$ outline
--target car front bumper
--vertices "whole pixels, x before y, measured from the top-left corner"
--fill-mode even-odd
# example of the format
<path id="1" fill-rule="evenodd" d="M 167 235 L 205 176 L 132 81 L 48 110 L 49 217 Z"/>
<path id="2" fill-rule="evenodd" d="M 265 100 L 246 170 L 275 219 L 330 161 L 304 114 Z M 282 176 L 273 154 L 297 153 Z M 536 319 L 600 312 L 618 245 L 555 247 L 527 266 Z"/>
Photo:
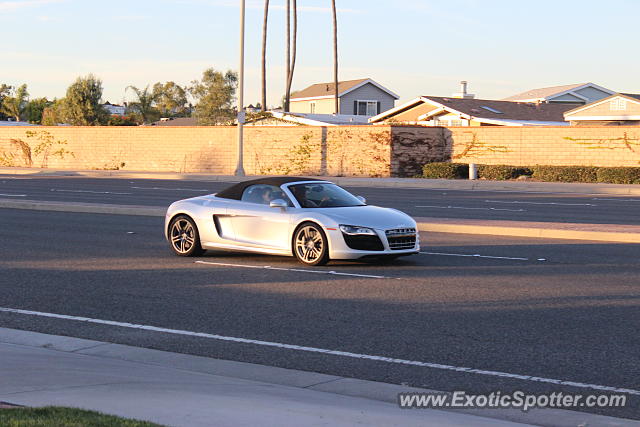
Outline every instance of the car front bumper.
<path id="1" fill-rule="evenodd" d="M 377 257 L 400 256 L 406 256 L 419 253 L 420 249 L 420 238 L 419 233 L 416 233 L 416 240 L 414 246 L 406 249 L 391 249 L 384 230 L 375 230 L 383 246 L 383 250 L 360 250 L 354 249 L 348 246 L 340 230 L 325 230 L 329 241 L 329 255 L 331 259 L 342 260 L 356 259 Z"/>

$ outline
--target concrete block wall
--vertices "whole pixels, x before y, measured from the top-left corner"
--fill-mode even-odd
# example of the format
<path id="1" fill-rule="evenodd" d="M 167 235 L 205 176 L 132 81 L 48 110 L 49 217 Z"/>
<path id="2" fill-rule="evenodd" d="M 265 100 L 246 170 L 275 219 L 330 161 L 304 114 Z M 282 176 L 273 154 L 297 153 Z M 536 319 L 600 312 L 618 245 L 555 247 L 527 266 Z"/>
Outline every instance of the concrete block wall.
<path id="1" fill-rule="evenodd" d="M 415 172 L 415 165 L 400 162 L 402 157 L 412 156 L 416 164 L 423 164 L 427 161 L 450 161 L 462 163 L 499 164 L 519 166 L 547 165 L 566 166 L 575 165 L 613 167 L 640 167 L 640 127 L 630 126 L 566 127 L 458 127 L 446 128 L 393 126 L 391 130 L 394 142 L 392 161 L 394 175 L 409 175 Z M 398 146 L 398 138 L 408 141 Z"/>
<path id="2" fill-rule="evenodd" d="M 423 163 L 434 161 L 452 161 L 465 163 L 504 164 L 520 166 L 547 165 L 640 166 L 640 127 L 605 126 L 595 127 L 470 127 L 436 128 L 414 126 L 280 127 L 245 127 L 245 169 L 248 174 L 294 174 L 372 176 L 411 176 L 419 174 Z M 0 166 L 28 166 L 27 157 L 31 158 L 32 166 L 65 169 L 114 169 L 198 173 L 232 174 L 236 166 L 237 129 L 233 127 L 0 127 Z M 54 141 L 67 141 L 64 145 L 54 144 L 47 152 L 35 153 L 41 140 L 27 136 L 27 132 L 48 133 Z M 61 148 L 69 152 L 62 158 L 53 154 Z"/>
<path id="3" fill-rule="evenodd" d="M 220 174 L 233 174 L 237 161 L 237 129 L 233 127 L 40 127 L 0 127 L 0 166 L 29 166 L 21 146 L 28 145 L 33 166 L 66 169 L 116 169 L 149 171 L 200 172 Z M 388 176 L 390 159 L 389 128 L 375 128 L 367 126 L 354 126 L 334 128 L 297 126 L 285 127 L 245 127 L 244 166 L 247 174 L 294 174 L 371 175 Z M 35 137 L 28 137 L 27 132 L 35 132 L 39 135 L 49 134 L 54 142 L 48 156 L 44 153 L 36 154 L 36 147 L 42 142 Z M 63 157 L 51 154 L 61 148 L 69 152 Z"/>

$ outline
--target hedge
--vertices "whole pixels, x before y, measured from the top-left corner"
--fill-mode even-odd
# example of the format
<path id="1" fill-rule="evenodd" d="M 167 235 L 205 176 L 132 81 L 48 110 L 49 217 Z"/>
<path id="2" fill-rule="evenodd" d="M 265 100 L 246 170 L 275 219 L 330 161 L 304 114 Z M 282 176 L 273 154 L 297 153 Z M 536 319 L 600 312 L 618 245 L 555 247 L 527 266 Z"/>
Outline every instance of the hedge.
<path id="1" fill-rule="evenodd" d="M 529 167 L 524 167 L 504 165 L 478 165 L 478 178 L 492 180 L 503 180 L 516 179 L 521 176 L 529 176 L 536 180 L 551 182 L 574 182 L 628 184 L 640 184 L 640 167 L 602 167 L 580 166 L 548 166 L 540 165 Z M 423 177 L 435 179 L 468 179 L 468 165 L 459 163 L 436 162 L 423 165 Z"/>
<path id="2" fill-rule="evenodd" d="M 469 177 L 469 165 L 460 163 L 434 162 L 423 165 L 423 178 L 440 179 L 464 179 Z"/>
<path id="3" fill-rule="evenodd" d="M 549 182 L 574 182 L 593 183 L 598 182 L 597 173 L 597 167 L 569 166 L 534 166 L 532 169 L 533 173 L 532 177 L 537 180 Z"/>
<path id="4" fill-rule="evenodd" d="M 504 165 L 478 165 L 478 177 L 489 180 L 503 180 L 516 179 L 521 176 L 532 176 L 532 171 L 527 168 Z"/>
<path id="5" fill-rule="evenodd" d="M 621 184 L 640 184 L 640 167 L 612 167 L 608 168 L 598 168 L 597 177 L 598 182 L 614 183 Z"/>

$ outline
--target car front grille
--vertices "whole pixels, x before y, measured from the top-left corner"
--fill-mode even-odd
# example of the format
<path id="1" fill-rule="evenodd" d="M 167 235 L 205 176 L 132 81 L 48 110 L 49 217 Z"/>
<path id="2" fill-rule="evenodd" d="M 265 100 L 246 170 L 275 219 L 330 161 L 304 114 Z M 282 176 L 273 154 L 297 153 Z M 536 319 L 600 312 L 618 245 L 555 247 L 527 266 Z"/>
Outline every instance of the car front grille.
<path id="1" fill-rule="evenodd" d="M 384 249 L 382 242 L 378 236 L 366 235 L 348 235 L 344 233 L 343 234 L 345 242 L 349 248 L 357 250 L 374 251 L 383 251 Z"/>
<path id="2" fill-rule="evenodd" d="M 386 230 L 385 232 L 389 246 L 390 250 L 396 250 L 413 249 L 415 246 L 417 237 L 415 228 L 400 228 L 398 229 L 394 229 Z"/>

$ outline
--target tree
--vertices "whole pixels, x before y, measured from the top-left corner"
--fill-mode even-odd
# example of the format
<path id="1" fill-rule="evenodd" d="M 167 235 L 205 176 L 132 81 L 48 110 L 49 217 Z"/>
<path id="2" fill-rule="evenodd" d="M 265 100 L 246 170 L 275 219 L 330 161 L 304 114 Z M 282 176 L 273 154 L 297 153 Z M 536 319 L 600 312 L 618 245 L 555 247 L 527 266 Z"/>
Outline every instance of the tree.
<path id="1" fill-rule="evenodd" d="M 195 115 L 200 125 L 224 125 L 233 123 L 235 116 L 235 112 L 233 105 L 238 84 L 238 77 L 237 73 L 229 70 L 225 73 L 209 68 L 203 72 L 202 80 L 192 80 L 192 86 L 188 89 L 196 101 L 195 110 Z"/>
<path id="2" fill-rule="evenodd" d="M 262 66 L 261 70 L 262 84 L 262 96 L 261 109 L 263 112 L 266 111 L 267 100 L 266 99 L 267 95 L 266 88 L 266 61 L 267 39 L 268 14 L 269 8 L 269 0 L 265 0 L 264 12 L 263 23 L 262 46 Z"/>
<path id="3" fill-rule="evenodd" d="M 64 122 L 65 104 L 65 98 L 60 100 L 54 100 L 51 105 L 45 108 L 42 113 L 41 124 L 44 126 L 56 126 L 59 124 Z"/>
<path id="4" fill-rule="evenodd" d="M 289 61 L 288 74 L 286 85 L 286 104 L 285 111 L 289 112 L 290 108 L 291 89 L 295 67 L 297 47 L 297 0 L 292 0 L 293 6 L 293 28 L 292 47 L 292 51 L 291 55 L 287 60 Z M 289 3 L 289 0 L 286 1 Z"/>
<path id="5" fill-rule="evenodd" d="M 337 22 L 337 18 L 336 1 L 332 0 L 332 7 L 333 29 L 333 44 L 334 66 L 334 92 L 335 90 L 334 99 L 334 107 L 335 115 L 339 113 L 338 73 L 338 43 Z"/>
<path id="6" fill-rule="evenodd" d="M 159 94 L 155 93 L 149 89 L 149 84 L 142 90 L 134 86 L 129 86 L 125 89 L 127 90 L 131 89 L 134 93 L 137 99 L 137 100 L 129 104 L 129 108 L 133 111 L 139 114 L 143 124 L 149 123 L 151 121 L 158 118 L 158 111 L 154 106 Z"/>
<path id="7" fill-rule="evenodd" d="M 27 104 L 25 111 L 26 120 L 30 123 L 35 124 L 41 124 L 42 122 L 43 113 L 45 109 L 54 105 L 54 102 L 49 101 L 46 97 L 30 100 Z"/>
<path id="8" fill-rule="evenodd" d="M 163 84 L 158 82 L 153 87 L 153 94 L 155 101 L 155 105 L 163 117 L 184 116 L 187 109 L 187 94 L 184 88 L 178 85 L 174 81 L 170 81 Z"/>
<path id="9" fill-rule="evenodd" d="M 2 108 L 3 101 L 6 96 L 10 95 L 12 87 L 8 85 L 4 84 L 0 85 L 0 119 L 4 120 L 5 118 L 6 120 L 6 116 L 3 112 L 1 106 Z"/>
<path id="10" fill-rule="evenodd" d="M 101 106 L 101 100 L 103 89 L 101 80 L 92 74 L 90 74 L 85 77 L 78 77 L 75 82 L 71 84 L 67 90 L 65 99 L 62 104 L 62 117 L 64 122 L 76 126 L 93 126 L 105 124 L 108 119 L 109 113 Z"/>
<path id="11" fill-rule="evenodd" d="M 296 0 L 293 0 L 293 44 L 292 42 L 290 24 L 291 26 L 291 14 L 290 10 L 291 4 L 291 0 L 286 0 L 286 69 L 285 92 L 285 97 L 283 105 L 284 112 L 288 112 L 290 109 L 290 105 L 291 87 L 293 79 L 293 75 L 295 66 L 297 39 L 297 4 Z M 291 52 L 291 48 L 293 48 L 293 53 Z"/>
<path id="12" fill-rule="evenodd" d="M 16 89 L 10 91 L 9 95 L 3 96 L 1 108 L 4 114 L 9 117 L 14 117 L 16 121 L 20 121 L 24 118 L 29 96 L 27 89 L 27 85 L 23 84 Z"/>

